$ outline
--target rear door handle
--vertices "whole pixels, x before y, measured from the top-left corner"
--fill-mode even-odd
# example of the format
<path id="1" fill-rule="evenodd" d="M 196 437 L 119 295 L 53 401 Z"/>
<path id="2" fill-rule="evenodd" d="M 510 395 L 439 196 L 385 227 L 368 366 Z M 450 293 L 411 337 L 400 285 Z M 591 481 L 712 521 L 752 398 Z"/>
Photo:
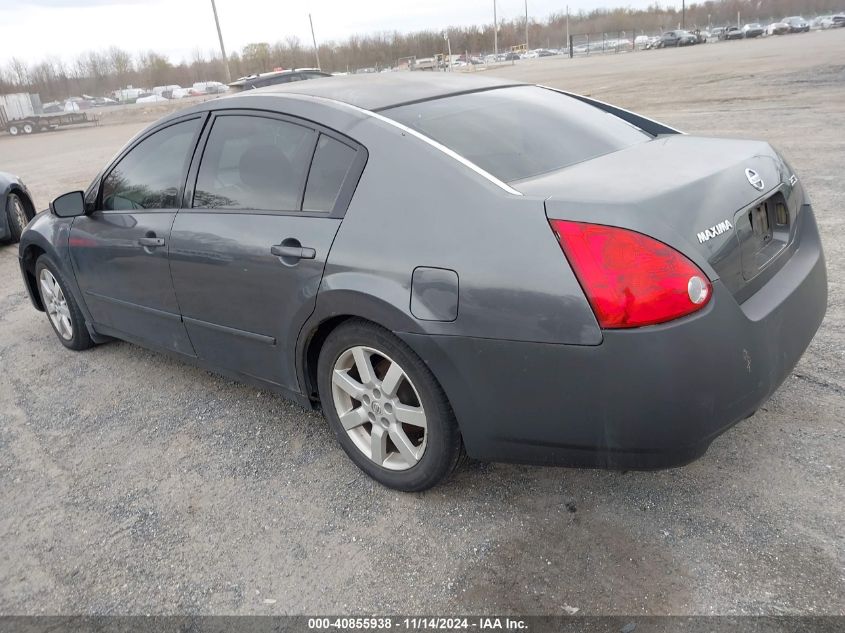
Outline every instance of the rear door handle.
<path id="1" fill-rule="evenodd" d="M 281 244 L 271 246 L 270 253 L 275 256 L 288 259 L 314 259 L 316 256 L 316 252 L 314 248 Z"/>
<path id="2" fill-rule="evenodd" d="M 165 238 L 147 237 L 143 237 L 138 239 L 138 244 L 142 246 L 147 248 L 162 247 L 165 245 Z"/>

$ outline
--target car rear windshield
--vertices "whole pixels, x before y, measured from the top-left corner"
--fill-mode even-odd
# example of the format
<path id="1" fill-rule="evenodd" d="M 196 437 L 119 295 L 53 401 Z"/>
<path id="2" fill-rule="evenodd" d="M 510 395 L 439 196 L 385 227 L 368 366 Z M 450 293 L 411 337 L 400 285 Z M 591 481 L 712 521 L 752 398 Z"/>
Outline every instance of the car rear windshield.
<path id="1" fill-rule="evenodd" d="M 621 119 L 569 96 L 547 89 L 534 86 L 519 86 L 476 92 L 431 100 L 384 110 L 383 114 L 435 140 L 505 182 L 512 182 L 556 170 L 646 141 L 651 137 Z"/>

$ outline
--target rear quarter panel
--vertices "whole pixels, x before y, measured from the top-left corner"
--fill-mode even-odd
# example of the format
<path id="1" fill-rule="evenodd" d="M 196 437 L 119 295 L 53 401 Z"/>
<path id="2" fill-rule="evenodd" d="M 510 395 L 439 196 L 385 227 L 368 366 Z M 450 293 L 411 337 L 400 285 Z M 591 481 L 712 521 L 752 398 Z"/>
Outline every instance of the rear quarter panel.
<path id="1" fill-rule="evenodd" d="M 331 250 L 314 312 L 303 335 L 318 322 L 339 315 L 363 316 L 395 331 L 586 345 L 600 344 L 602 336 L 591 310 L 549 226 L 541 197 L 511 195 L 438 149 L 395 126 L 354 109 L 332 103 L 333 114 L 317 119 L 365 145 L 370 157 Z M 410 310 L 412 273 L 417 266 L 454 270 L 459 278 L 458 317 L 452 321 L 417 320 Z M 285 111 L 297 116 L 296 103 L 289 103 Z M 313 107 L 302 111 L 314 115 Z"/>

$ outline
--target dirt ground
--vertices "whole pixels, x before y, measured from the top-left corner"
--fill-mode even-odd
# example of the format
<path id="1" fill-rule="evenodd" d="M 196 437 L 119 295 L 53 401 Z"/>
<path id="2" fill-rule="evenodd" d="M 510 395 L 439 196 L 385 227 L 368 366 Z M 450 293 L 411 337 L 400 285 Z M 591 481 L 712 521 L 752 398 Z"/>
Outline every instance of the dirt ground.
<path id="1" fill-rule="evenodd" d="M 45 317 L 30 307 L 18 273 L 15 246 L 0 249 L 0 613 L 230 613 L 243 614 L 392 613 L 649 614 L 845 614 L 845 467 L 844 257 L 845 161 L 845 30 L 572 60 L 552 57 L 487 71 L 589 94 L 640 112 L 695 134 L 763 138 L 780 148 L 796 170 L 813 200 L 828 260 L 830 299 L 827 320 L 792 376 L 757 414 L 718 438 L 704 458 L 684 468 L 658 472 L 608 472 L 471 463 L 441 488 L 419 495 L 397 494 L 372 483 L 343 455 L 322 418 L 278 398 L 124 343 L 107 344 L 85 353 L 67 352 L 56 340 Z M 139 109 L 136 121 L 0 140 L 0 169 L 20 174 L 33 190 L 40 209 L 56 194 L 85 186 L 109 157 L 155 113 Z"/>

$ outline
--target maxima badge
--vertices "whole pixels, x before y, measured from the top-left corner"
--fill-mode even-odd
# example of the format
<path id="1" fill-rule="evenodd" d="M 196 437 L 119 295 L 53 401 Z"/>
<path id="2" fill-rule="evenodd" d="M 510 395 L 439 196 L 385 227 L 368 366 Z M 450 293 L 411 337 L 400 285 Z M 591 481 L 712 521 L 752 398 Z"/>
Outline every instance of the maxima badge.
<path id="1" fill-rule="evenodd" d="M 701 232 L 697 233 L 697 236 L 700 243 L 704 243 L 715 237 L 724 233 L 733 228 L 732 223 L 727 219 Z"/>

